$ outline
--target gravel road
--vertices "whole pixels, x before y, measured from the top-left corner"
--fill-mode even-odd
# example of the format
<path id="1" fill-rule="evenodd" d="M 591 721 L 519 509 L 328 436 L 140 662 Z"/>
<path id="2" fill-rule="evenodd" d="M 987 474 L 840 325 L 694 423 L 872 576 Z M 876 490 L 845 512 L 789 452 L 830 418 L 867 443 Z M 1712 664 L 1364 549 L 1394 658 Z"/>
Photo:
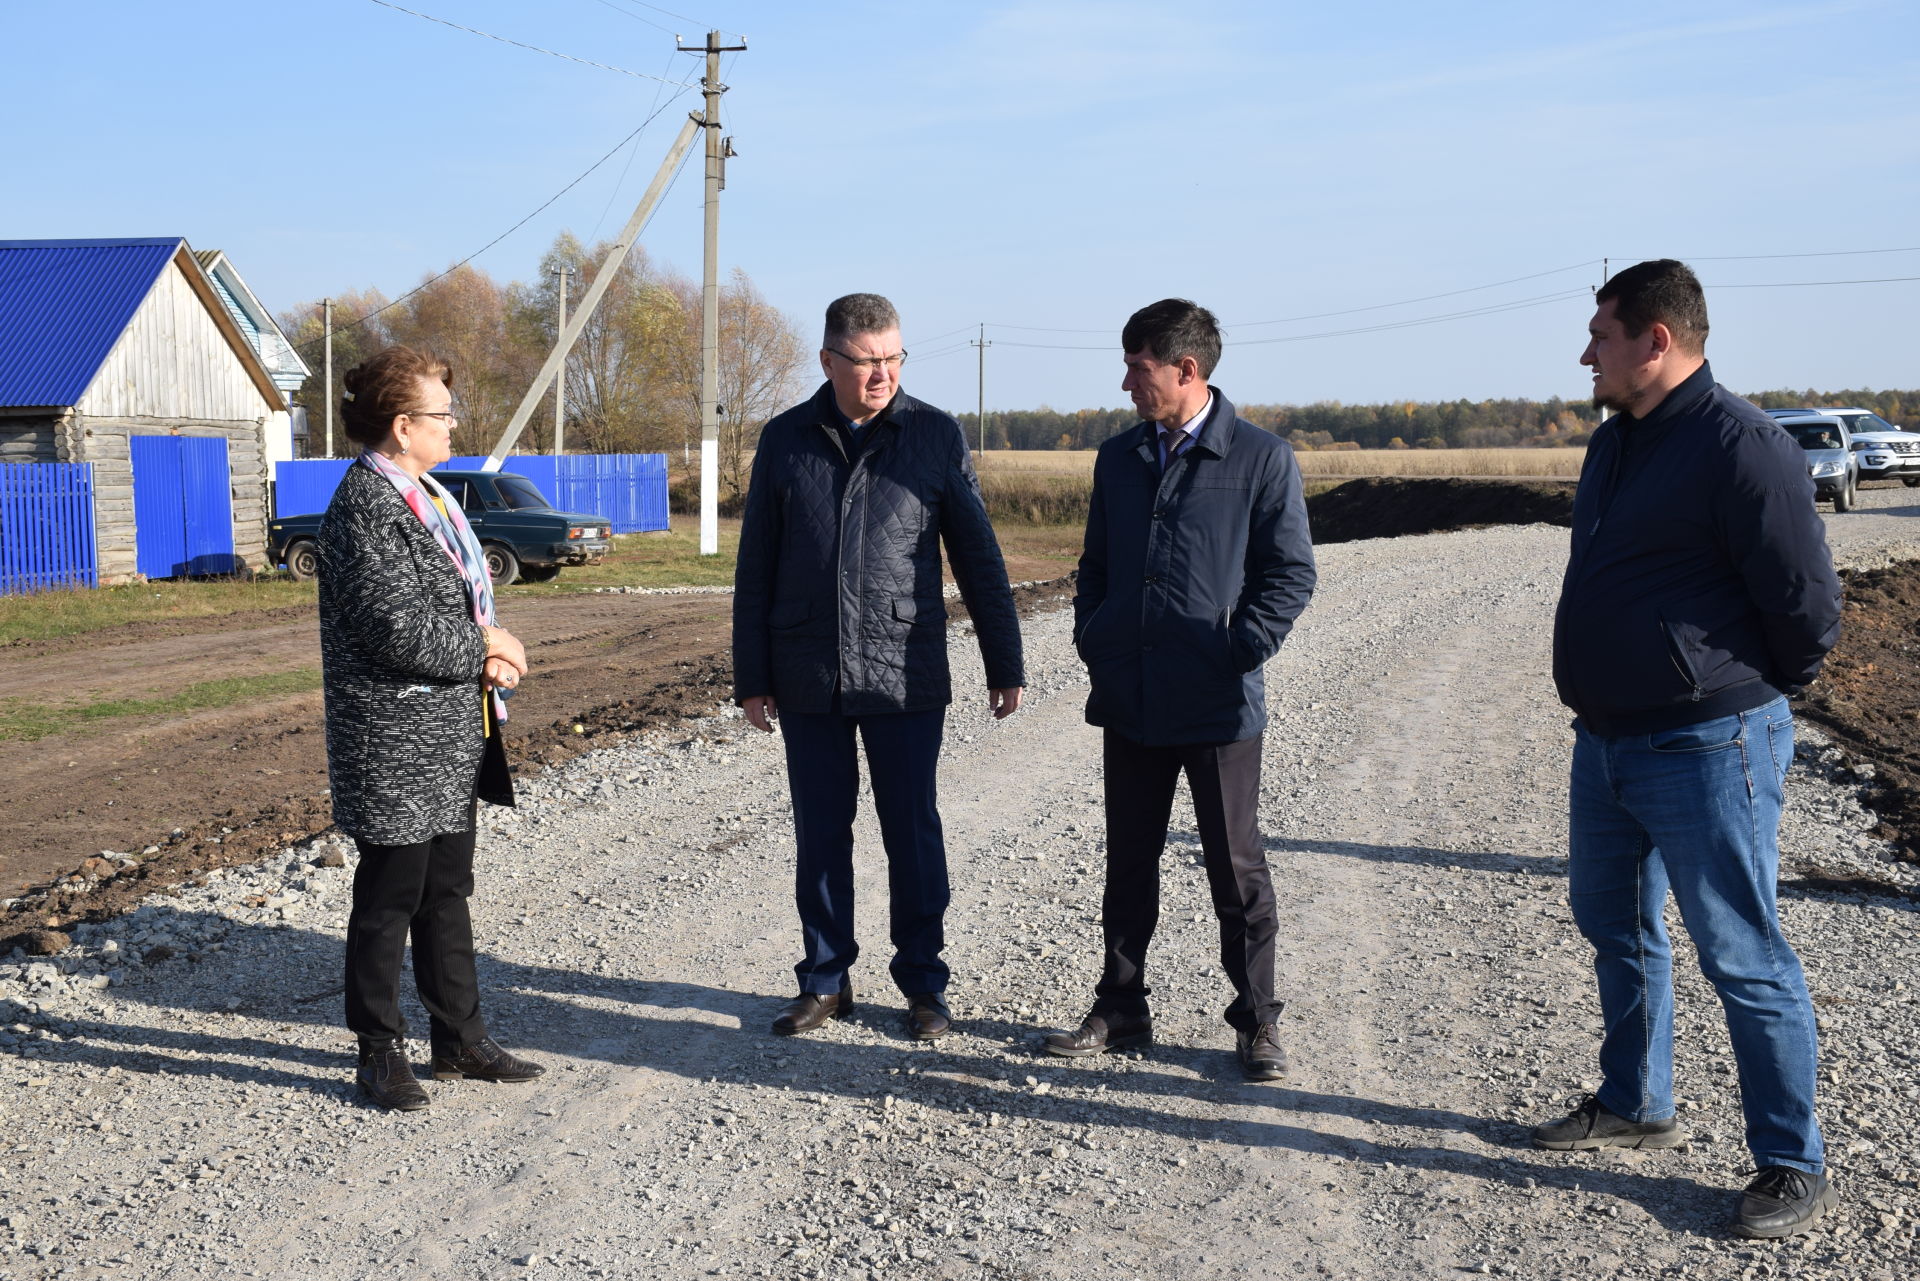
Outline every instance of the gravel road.
<path id="1" fill-rule="evenodd" d="M 1039 1036 L 1082 1015 L 1096 974 L 1102 849 L 1096 747 L 1063 608 L 1029 621 L 1030 702 L 1009 722 L 991 722 L 981 693 L 952 712 L 942 777 L 954 879 L 950 956 L 960 1033 L 931 1046 L 906 1041 L 885 975 L 884 867 L 870 820 L 860 830 L 864 1002 L 854 1019 L 790 1042 L 764 1031 L 789 989 L 798 933 L 790 901 L 791 836 L 778 746 L 733 715 L 578 758 L 526 787 L 522 809 L 485 811 L 476 914 L 489 1016 L 501 1041 L 550 1064 L 539 1085 L 433 1084 L 429 1113 L 393 1117 L 355 1103 L 338 976 L 353 852 L 327 837 L 153 900 L 46 961 L 0 963 L 0 1145 L 10 1158 L 0 1228 L 0 1281 L 44 1277 L 826 1278 L 1623 1277 L 1887 1279 L 1912 1277 L 1920 1212 L 1920 1009 L 1911 983 L 1920 946 L 1915 900 L 1784 888 L 1782 909 L 1821 1008 L 1824 1122 L 1845 1207 L 1818 1231 L 1779 1245 L 1739 1241 L 1724 1230 L 1746 1164 L 1728 1046 L 1711 990 L 1683 964 L 1677 1077 L 1690 1145 L 1671 1152 L 1544 1153 L 1526 1144 L 1526 1127 L 1592 1085 L 1597 1016 L 1587 956 L 1563 902 L 1564 774 L 1570 736 L 1547 679 L 1547 640 L 1567 532 L 1534 525 L 1325 547 L 1320 594 L 1268 674 L 1273 711 L 1261 801 L 1281 909 L 1280 979 L 1293 1072 L 1278 1086 L 1243 1083 L 1219 1012 L 1228 997 L 1186 802 L 1177 811 L 1152 968 L 1160 1045 L 1140 1055 L 1071 1062 L 1037 1054 Z M 1783 841 L 1788 857 L 1912 886 L 1920 869 L 1891 861 L 1837 756 L 1804 727 Z M 1885 490 L 1829 526 L 1848 564 L 1914 555 L 1911 490 Z M 954 637 L 957 683 L 980 679 L 970 635 Z"/>

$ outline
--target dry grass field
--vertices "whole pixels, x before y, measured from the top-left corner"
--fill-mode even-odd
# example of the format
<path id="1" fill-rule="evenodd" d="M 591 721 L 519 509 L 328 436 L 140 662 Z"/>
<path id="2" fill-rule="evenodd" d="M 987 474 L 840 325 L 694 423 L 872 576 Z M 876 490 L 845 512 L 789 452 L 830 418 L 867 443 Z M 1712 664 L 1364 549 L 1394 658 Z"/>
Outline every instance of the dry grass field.
<path id="1" fill-rule="evenodd" d="M 1510 477 L 1577 478 L 1586 452 L 1580 448 L 1496 448 L 1492 449 L 1311 451 L 1296 454 L 1304 477 Z M 982 457 L 979 465 L 983 476 L 993 474 L 1012 477 L 1045 476 L 1069 477 L 1090 475 L 1095 451 L 989 450 Z"/>

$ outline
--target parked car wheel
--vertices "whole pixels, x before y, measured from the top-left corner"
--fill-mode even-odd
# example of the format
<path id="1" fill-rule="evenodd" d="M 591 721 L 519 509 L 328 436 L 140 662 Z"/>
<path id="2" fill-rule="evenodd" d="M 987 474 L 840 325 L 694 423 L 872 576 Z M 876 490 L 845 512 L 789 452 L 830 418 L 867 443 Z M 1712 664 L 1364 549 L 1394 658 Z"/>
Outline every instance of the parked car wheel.
<path id="1" fill-rule="evenodd" d="M 551 581 L 559 575 L 561 567 L 557 565 L 537 566 L 521 564 L 519 575 L 520 581 L 534 583 Z"/>
<path id="2" fill-rule="evenodd" d="M 1850 477 L 1845 485 L 1836 495 L 1834 501 L 1834 509 L 1836 513 L 1844 513 L 1850 511 L 1856 506 L 1857 498 L 1856 482 Z"/>
<path id="3" fill-rule="evenodd" d="M 295 581 L 308 581 L 317 577 L 318 567 L 317 546 L 311 539 L 298 539 L 291 543 L 285 551 L 284 560 L 290 575 Z"/>
<path id="4" fill-rule="evenodd" d="M 520 561 L 510 548 L 498 543 L 486 543 L 484 547 L 485 560 L 492 583 L 495 587 L 502 587 L 514 583 L 520 575 Z"/>
<path id="5" fill-rule="evenodd" d="M 1920 487 L 1920 478 L 1907 477 L 1903 479 L 1903 484 L 1907 487 Z"/>

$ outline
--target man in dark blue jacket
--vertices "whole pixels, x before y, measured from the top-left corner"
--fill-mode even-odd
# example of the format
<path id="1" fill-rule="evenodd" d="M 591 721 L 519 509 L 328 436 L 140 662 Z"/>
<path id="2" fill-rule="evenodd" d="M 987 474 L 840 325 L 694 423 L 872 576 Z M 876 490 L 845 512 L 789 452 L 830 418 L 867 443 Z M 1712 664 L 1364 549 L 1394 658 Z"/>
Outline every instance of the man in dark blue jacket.
<path id="1" fill-rule="evenodd" d="M 857 739 L 864 745 L 889 872 L 893 980 L 908 999 L 907 1030 L 917 1039 L 934 1039 L 950 1031 L 943 925 L 950 889 L 934 777 L 950 690 L 941 558 L 942 542 L 983 653 L 990 710 L 1000 718 L 1019 708 L 1024 680 L 1018 621 L 1001 554 L 986 515 L 965 440 L 954 418 L 898 390 L 902 351 L 897 314 L 886 298 L 854 293 L 828 306 L 820 360 L 828 380 L 812 398 L 768 422 L 756 447 L 743 522 L 733 613 L 734 696 L 757 729 L 782 728 L 796 828 L 796 898 L 804 936 L 798 995 L 772 1024 L 776 1035 L 803 1033 L 853 1010 L 849 970 L 855 960 L 852 833 L 859 782 Z"/>
<path id="2" fill-rule="evenodd" d="M 1671 1147 L 1685 1140 L 1674 1118 L 1672 954 L 1662 912 L 1670 892 L 1723 1005 L 1738 1070 L 1748 1145 L 1759 1170 L 1739 1203 L 1734 1230 L 1756 1238 L 1799 1233 L 1838 1201 L 1823 1171 L 1823 1144 L 1814 1108 L 1817 1053 L 1814 1016 L 1798 959 L 1780 932 L 1776 901 L 1778 823 L 1794 734 L 1786 698 L 1812 681 L 1838 633 L 1841 599 L 1802 450 L 1761 411 L 1716 384 L 1703 354 L 1708 325 L 1701 285 L 1683 263 L 1658 259 L 1621 272 L 1601 288 L 1582 363 L 1593 368 L 1594 401 L 1620 410 L 1594 433 L 1576 495 L 1571 553 L 1555 621 L 1553 667 L 1560 698 L 1576 713 L 1570 799 L 1569 896 L 1576 923 L 1592 945 L 1604 1026 L 1600 1088 L 1564 1119 L 1535 1128 L 1535 1143 L 1553 1149 Z"/>
<path id="3" fill-rule="evenodd" d="M 1257 819 L 1262 735 L 1267 721 L 1262 665 L 1276 653 L 1312 594 L 1315 570 L 1299 471 L 1287 444 L 1243 419 L 1207 380 L 1220 355 L 1220 332 L 1212 313 L 1184 299 L 1167 299 L 1133 314 L 1122 333 L 1126 389 L 1145 421 L 1105 442 L 1096 459 L 1090 512 L 1074 601 L 1076 643 L 1091 677 L 1086 719 L 1104 729 L 1103 760 L 1108 849 L 1103 903 L 1105 959 L 1092 1010 L 1075 1032 L 1057 1031 L 1044 1044 L 1053 1054 L 1076 1057 L 1151 1041 L 1143 961 L 1159 914 L 1159 868 L 1179 776 L 1188 778 L 1221 940 L 1221 964 L 1236 993 L 1225 1013 L 1249 1079 L 1274 1080 L 1286 1067 L 1275 1025 L 1282 1007 L 1274 991 L 1275 902 Z"/>

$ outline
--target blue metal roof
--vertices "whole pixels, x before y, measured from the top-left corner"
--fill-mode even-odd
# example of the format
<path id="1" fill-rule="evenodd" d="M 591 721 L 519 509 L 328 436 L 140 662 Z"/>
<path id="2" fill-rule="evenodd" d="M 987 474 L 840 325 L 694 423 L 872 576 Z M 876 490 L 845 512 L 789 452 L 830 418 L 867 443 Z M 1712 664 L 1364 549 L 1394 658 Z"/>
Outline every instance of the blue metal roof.
<path id="1" fill-rule="evenodd" d="M 184 242 L 179 237 L 141 239 L 0 241 L 0 407 L 66 407 L 78 402 L 158 278 Z"/>

